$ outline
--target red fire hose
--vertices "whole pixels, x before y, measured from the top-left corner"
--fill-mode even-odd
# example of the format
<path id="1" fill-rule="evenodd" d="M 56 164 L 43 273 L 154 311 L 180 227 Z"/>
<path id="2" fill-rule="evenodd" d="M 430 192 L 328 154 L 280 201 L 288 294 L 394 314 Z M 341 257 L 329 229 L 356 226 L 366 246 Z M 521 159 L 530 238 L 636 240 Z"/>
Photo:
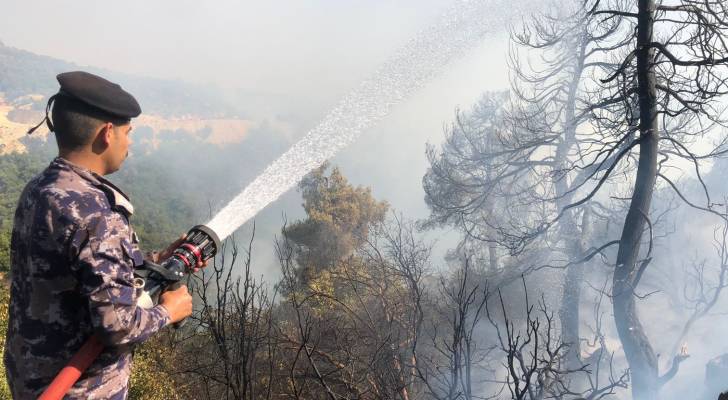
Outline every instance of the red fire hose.
<path id="1" fill-rule="evenodd" d="M 83 345 L 70 361 L 55 378 L 37 400 L 61 400 L 80 377 L 82 374 L 99 355 L 102 351 L 104 347 L 96 336 L 91 336 Z"/>

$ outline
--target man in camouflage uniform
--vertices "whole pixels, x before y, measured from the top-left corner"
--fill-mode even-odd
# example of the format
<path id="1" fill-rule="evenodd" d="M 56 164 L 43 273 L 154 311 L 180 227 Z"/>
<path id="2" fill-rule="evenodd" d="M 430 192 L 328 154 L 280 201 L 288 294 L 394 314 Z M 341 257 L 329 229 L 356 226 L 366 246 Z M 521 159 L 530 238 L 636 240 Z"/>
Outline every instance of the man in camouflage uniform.
<path id="1" fill-rule="evenodd" d="M 27 185 L 20 198 L 14 220 L 11 247 L 12 258 L 10 318 L 6 340 L 5 362 L 9 383 L 15 399 L 36 399 L 87 339 L 94 334 L 106 347 L 67 395 L 71 399 L 126 399 L 131 365 L 131 349 L 170 323 L 179 321 L 191 313 L 191 299 L 185 287 L 162 294 L 159 305 L 146 309 L 136 306 L 138 293 L 133 282 L 133 269 L 144 261 L 136 237 L 128 221 L 134 210 L 127 196 L 102 176 L 119 170 L 128 153 L 130 120 L 141 112 L 136 100 L 119 86 L 94 75 L 81 72 L 72 72 L 57 76 L 62 89 L 48 103 L 54 102 L 52 117 L 45 120 L 54 132 L 59 146 L 59 155 L 49 167 Z"/>

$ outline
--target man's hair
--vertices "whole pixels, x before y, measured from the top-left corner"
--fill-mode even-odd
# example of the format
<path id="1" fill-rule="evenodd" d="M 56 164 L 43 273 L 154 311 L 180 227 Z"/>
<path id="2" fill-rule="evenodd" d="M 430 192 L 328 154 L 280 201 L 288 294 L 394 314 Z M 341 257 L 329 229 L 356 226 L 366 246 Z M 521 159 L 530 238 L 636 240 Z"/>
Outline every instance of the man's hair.
<path id="1" fill-rule="evenodd" d="M 128 124 L 128 120 L 113 116 L 87 104 L 68 96 L 60 95 L 54 99 L 53 105 L 51 119 L 59 149 L 75 150 L 81 148 L 91 142 L 96 131 L 102 124 L 110 122 L 116 125 Z"/>

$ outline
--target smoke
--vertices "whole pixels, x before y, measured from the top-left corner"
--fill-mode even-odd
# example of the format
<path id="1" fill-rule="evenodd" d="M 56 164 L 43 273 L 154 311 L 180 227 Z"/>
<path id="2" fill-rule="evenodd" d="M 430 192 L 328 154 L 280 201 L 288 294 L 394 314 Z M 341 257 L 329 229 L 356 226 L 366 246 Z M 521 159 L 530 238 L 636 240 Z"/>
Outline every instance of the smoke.
<path id="1" fill-rule="evenodd" d="M 207 224 L 224 238 L 297 183 L 308 173 L 356 139 L 358 135 L 389 114 L 392 107 L 398 104 L 434 77 L 455 58 L 478 43 L 498 22 L 494 9 L 499 9 L 500 3 L 488 1 L 459 2 L 434 24 L 411 41 L 372 75 L 342 99 L 315 128 L 271 165 Z"/>

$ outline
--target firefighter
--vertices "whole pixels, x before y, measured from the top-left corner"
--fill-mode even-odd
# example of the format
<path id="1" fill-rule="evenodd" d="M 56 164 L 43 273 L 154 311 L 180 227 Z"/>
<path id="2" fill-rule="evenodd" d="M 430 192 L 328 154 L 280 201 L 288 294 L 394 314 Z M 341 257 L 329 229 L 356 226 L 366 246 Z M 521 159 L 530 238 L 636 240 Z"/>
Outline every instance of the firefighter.
<path id="1" fill-rule="evenodd" d="M 192 313 L 192 299 L 185 286 L 162 294 L 158 305 L 146 310 L 136 305 L 138 292 L 133 283 L 133 269 L 144 261 L 137 236 L 129 223 L 135 210 L 127 195 L 103 177 L 120 169 L 128 154 L 132 119 L 142 112 L 134 97 L 119 86 L 93 74 L 78 71 L 58 74 L 59 92 L 49 99 L 44 120 L 29 133 L 44 123 L 54 132 L 59 154 L 43 172 L 30 181 L 21 194 L 15 215 L 11 243 L 11 296 L 4 362 L 10 387 L 15 399 L 36 399 L 89 337 L 96 335 L 105 346 L 104 350 L 68 393 L 66 399 L 126 399 L 134 346 L 148 339 L 165 326 L 183 319 Z"/>

